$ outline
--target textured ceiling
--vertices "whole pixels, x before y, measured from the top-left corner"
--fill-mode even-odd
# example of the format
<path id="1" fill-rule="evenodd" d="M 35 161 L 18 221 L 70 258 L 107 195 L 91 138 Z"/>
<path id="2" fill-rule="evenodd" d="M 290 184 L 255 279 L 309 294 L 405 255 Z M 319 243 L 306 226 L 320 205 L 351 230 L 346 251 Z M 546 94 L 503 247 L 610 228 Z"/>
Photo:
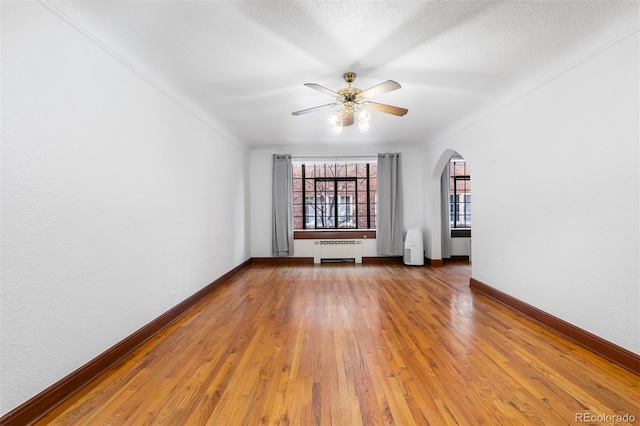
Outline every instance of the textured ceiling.
<path id="1" fill-rule="evenodd" d="M 383 143 L 428 144 L 487 113 L 639 28 L 639 1 L 343 1 L 50 1 L 46 5 L 177 101 L 249 148 L 296 145 L 350 143 L 363 145 Z M 341 75 L 348 70 L 358 73 L 354 86 L 364 89 L 389 79 L 399 82 L 403 88 L 378 96 L 372 100 L 408 108 L 410 112 L 402 118 L 373 111 L 370 131 L 360 134 L 357 125 L 345 128 L 341 135 L 332 134 L 324 111 L 294 117 L 291 112 L 332 102 L 332 98 L 302 85 L 313 81 L 334 91 L 345 86 Z"/>

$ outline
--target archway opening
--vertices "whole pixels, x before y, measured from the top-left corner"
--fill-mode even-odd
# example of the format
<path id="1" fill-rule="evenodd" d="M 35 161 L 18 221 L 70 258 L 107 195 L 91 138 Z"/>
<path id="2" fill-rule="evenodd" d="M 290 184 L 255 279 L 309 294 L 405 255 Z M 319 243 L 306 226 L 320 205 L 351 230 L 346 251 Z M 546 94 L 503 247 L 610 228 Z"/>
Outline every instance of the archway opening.
<path id="1" fill-rule="evenodd" d="M 451 149 L 446 149 L 441 155 L 435 165 L 432 175 L 430 221 L 430 250 L 432 265 L 443 264 L 441 262 L 454 260 L 471 261 L 471 167 L 465 158 L 459 153 Z"/>
<path id="2" fill-rule="evenodd" d="M 441 178 L 441 195 L 443 212 L 442 217 L 443 238 L 442 247 L 443 259 L 458 260 L 471 260 L 471 228 L 472 224 L 471 203 L 471 168 L 467 161 L 456 151 L 450 158 L 443 171 Z"/>

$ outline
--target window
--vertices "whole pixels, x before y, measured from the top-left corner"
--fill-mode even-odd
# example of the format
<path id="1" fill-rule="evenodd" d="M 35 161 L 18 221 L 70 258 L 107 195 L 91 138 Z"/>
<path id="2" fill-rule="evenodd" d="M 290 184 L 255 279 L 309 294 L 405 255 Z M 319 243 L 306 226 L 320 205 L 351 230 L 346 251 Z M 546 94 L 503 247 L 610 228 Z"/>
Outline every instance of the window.
<path id="1" fill-rule="evenodd" d="M 324 163 L 302 162 L 293 164 L 294 229 L 298 230 L 307 229 L 374 229 L 376 217 L 375 211 L 377 188 L 377 162 L 365 163 Z"/>
<path id="2" fill-rule="evenodd" d="M 460 157 L 452 157 L 450 164 L 450 192 L 449 196 L 450 202 L 450 220 L 451 228 L 471 228 L 471 192 L 470 169 L 465 160 Z"/>

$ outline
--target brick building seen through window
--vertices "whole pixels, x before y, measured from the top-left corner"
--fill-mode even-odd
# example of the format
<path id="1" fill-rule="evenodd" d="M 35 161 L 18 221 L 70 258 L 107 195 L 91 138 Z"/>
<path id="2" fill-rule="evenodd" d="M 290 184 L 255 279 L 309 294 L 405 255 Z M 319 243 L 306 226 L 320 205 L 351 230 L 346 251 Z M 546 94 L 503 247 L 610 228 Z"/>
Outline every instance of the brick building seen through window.
<path id="1" fill-rule="evenodd" d="M 449 197 L 450 207 L 450 220 L 451 228 L 461 228 L 466 229 L 471 228 L 471 191 L 470 168 L 466 161 L 460 157 L 452 157 L 449 168 L 450 172 Z"/>
<path id="2" fill-rule="evenodd" d="M 332 163 L 298 162 L 293 164 L 293 190 L 294 230 L 310 229 L 376 229 L 377 165 L 375 161 L 367 163 Z M 471 192 L 470 167 L 462 157 L 453 157 L 450 162 L 450 220 L 451 228 L 460 229 L 471 229 Z"/>
<path id="3" fill-rule="evenodd" d="M 373 162 L 336 163 L 293 162 L 293 191 L 294 229 L 298 230 L 307 229 L 375 229 L 376 225 L 377 177 L 377 163 Z"/>

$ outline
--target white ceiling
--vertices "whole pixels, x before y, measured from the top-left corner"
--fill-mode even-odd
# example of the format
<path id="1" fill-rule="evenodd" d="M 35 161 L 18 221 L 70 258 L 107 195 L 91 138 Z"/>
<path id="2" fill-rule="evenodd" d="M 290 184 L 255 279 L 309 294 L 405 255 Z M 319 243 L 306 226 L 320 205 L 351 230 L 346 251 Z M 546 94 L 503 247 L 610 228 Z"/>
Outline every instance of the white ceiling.
<path id="1" fill-rule="evenodd" d="M 361 145 L 387 143 L 418 144 L 430 143 L 493 110 L 593 54 L 608 44 L 638 29 L 639 1 L 355 1 L 57 1 L 45 3 L 86 35 L 180 103 L 249 148 L 348 142 Z M 357 125 L 345 128 L 341 135 L 332 134 L 324 111 L 294 117 L 291 112 L 332 102 L 332 98 L 302 85 L 313 81 L 334 91 L 345 86 L 342 76 L 347 70 L 358 73 L 354 86 L 364 89 L 389 79 L 399 82 L 403 88 L 377 96 L 374 101 L 409 108 L 409 113 L 402 118 L 373 111 L 370 132 L 360 133 Z"/>

